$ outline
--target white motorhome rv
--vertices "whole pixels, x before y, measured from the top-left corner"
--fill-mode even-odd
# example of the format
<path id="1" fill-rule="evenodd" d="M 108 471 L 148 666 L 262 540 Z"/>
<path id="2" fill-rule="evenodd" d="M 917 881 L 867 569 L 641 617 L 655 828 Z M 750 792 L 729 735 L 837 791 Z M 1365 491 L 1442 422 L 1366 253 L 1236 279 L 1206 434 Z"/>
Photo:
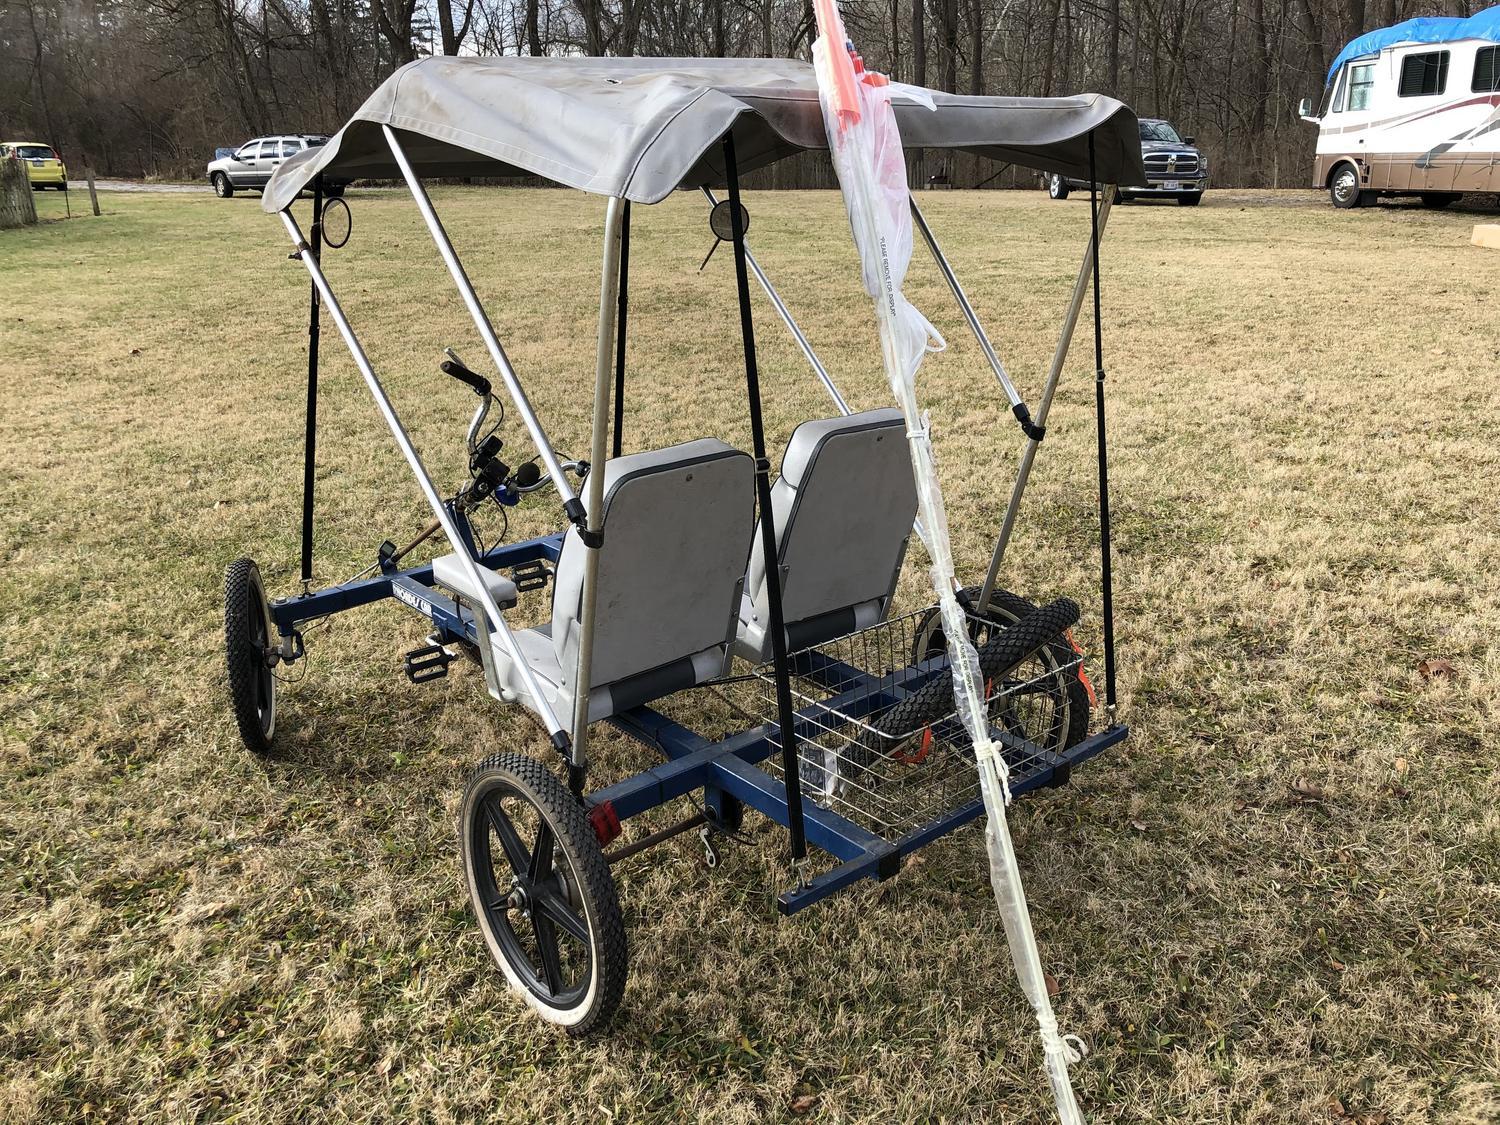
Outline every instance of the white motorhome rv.
<path id="1" fill-rule="evenodd" d="M 1445 207 L 1465 192 L 1500 192 L 1500 5 L 1468 18 L 1422 18 L 1373 31 L 1350 42 L 1333 62 L 1319 112 L 1314 116 L 1306 98 L 1299 109 L 1302 119 L 1319 125 L 1313 186 L 1327 189 L 1336 208 L 1366 206 L 1382 195 L 1417 195 L 1429 207 Z"/>

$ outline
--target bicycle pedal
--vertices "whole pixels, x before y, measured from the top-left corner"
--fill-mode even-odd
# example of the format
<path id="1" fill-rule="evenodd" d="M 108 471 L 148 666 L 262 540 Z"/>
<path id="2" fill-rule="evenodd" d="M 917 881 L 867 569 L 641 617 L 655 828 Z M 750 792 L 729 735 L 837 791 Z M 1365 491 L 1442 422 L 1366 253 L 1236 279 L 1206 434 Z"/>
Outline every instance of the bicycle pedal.
<path id="1" fill-rule="evenodd" d="M 546 588 L 551 573 L 544 561 L 536 560 L 511 568 L 511 575 L 518 592 L 522 593 Z"/>
<path id="2" fill-rule="evenodd" d="M 442 645 L 430 645 L 407 652 L 404 659 L 404 672 L 411 683 L 420 684 L 445 677 L 448 673 L 448 667 L 454 658 Z"/>

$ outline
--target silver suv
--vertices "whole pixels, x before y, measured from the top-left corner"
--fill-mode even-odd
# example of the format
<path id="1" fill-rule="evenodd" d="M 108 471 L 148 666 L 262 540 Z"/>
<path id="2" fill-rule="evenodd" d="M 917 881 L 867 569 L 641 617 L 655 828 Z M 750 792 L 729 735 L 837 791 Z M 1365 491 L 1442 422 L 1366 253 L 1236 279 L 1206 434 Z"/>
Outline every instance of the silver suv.
<path id="1" fill-rule="evenodd" d="M 329 139 L 326 135 L 310 134 L 288 134 L 251 139 L 228 155 L 217 158 L 207 165 L 208 178 L 219 198 L 231 198 L 238 189 L 263 189 L 277 166 L 306 149 L 325 145 Z M 326 195 L 341 196 L 348 181 L 327 181 L 324 188 Z"/>

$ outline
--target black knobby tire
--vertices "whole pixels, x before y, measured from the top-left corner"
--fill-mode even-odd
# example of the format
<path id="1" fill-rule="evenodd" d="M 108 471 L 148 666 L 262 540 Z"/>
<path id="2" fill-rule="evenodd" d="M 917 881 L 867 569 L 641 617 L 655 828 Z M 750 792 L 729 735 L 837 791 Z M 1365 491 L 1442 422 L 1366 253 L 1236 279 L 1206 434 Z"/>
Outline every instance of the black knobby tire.
<path id="1" fill-rule="evenodd" d="M 607 1025 L 620 1004 L 626 983 L 628 952 L 624 925 L 615 885 L 593 829 L 579 801 L 539 761 L 519 753 L 501 753 L 483 760 L 470 775 L 460 809 L 458 829 L 467 889 L 489 951 L 513 987 L 541 1017 L 578 1037 Z"/>
<path id="2" fill-rule="evenodd" d="M 1032 609 L 1013 624 L 1000 630 L 976 646 L 982 680 L 988 682 L 1002 677 L 1033 654 L 1058 641 L 1079 618 L 1079 607 L 1068 598 L 1059 598 L 1045 606 Z M 952 676 L 944 671 L 870 722 L 871 732 L 864 736 L 866 754 L 883 754 L 888 743 L 939 722 L 955 709 Z"/>
<path id="3" fill-rule="evenodd" d="M 1084 682 L 1080 655 L 1066 636 L 1061 635 L 1040 648 L 1037 654 L 1050 674 L 1041 685 L 1053 706 L 1055 716 L 1048 739 L 1042 743 L 1044 749 L 1057 753 L 1072 747 L 1083 740 L 1088 732 L 1091 707 L 1089 691 Z M 935 607 L 921 618 L 916 627 L 912 658 L 913 664 L 947 653 L 940 612 Z M 1005 629 L 1037 610 L 1036 604 L 1012 592 L 997 588 L 993 593 L 987 619 Z M 978 586 L 963 588 L 957 597 L 969 613 L 974 614 L 982 591 Z M 990 638 L 993 631 L 982 622 L 970 618 L 970 638 L 977 648 Z"/>
<path id="4" fill-rule="evenodd" d="M 225 173 L 217 172 L 212 176 L 212 184 L 216 195 L 220 198 L 230 198 L 235 194 L 235 189 Z"/>
<path id="5" fill-rule="evenodd" d="M 227 570 L 225 580 L 225 624 L 226 658 L 230 698 L 240 735 L 247 748 L 258 755 L 270 752 L 275 730 L 276 710 L 276 683 L 268 655 L 272 645 L 272 623 L 261 577 L 254 561 L 243 558 L 232 563 Z"/>

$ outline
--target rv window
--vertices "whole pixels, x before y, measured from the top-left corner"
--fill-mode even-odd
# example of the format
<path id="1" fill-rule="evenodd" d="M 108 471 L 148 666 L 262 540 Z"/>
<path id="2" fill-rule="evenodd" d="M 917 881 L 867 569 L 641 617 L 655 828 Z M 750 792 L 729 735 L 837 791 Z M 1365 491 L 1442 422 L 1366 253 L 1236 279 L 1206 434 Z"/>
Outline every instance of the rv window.
<path id="1" fill-rule="evenodd" d="M 1397 96 L 1407 97 L 1439 95 L 1445 92 L 1449 65 L 1449 51 L 1441 51 L 1409 55 L 1403 59 Z"/>
<path id="2" fill-rule="evenodd" d="M 1370 109 L 1371 95 L 1375 79 L 1374 72 L 1375 63 L 1364 63 L 1350 66 L 1348 108 L 1351 112 Z"/>
<path id="3" fill-rule="evenodd" d="M 1346 107 L 1346 98 L 1348 83 L 1349 69 L 1346 65 L 1339 73 L 1336 80 L 1336 86 L 1332 108 L 1332 112 L 1343 112 Z"/>
<path id="4" fill-rule="evenodd" d="M 1500 92 L 1500 47 L 1492 47 L 1481 48 L 1477 53 L 1473 79 L 1471 88 L 1473 92 Z"/>

